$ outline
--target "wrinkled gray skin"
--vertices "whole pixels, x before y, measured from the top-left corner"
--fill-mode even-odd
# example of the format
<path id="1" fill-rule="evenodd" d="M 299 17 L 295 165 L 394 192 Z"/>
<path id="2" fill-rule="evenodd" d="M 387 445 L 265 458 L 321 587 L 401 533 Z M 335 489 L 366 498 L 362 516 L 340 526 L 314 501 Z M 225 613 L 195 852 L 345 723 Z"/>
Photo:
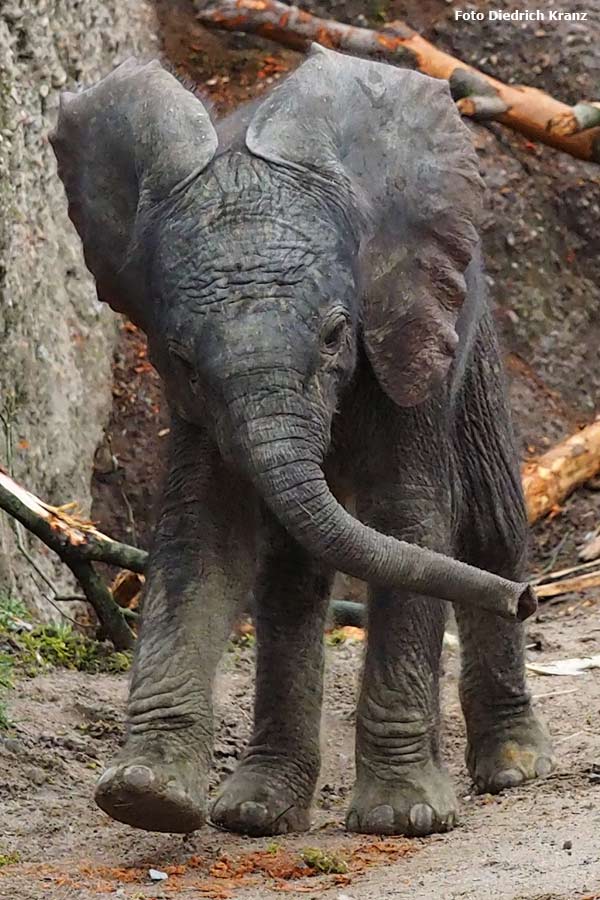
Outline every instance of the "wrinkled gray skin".
<path id="1" fill-rule="evenodd" d="M 551 771 L 549 737 L 532 711 L 524 677 L 522 624 L 487 612 L 503 596 L 522 603 L 526 520 L 496 341 L 483 294 L 475 221 L 481 186 L 470 142 L 443 83 L 418 74 L 315 49 L 304 64 L 265 100 L 215 127 L 200 101 L 158 65 L 127 62 L 93 89 L 64 98 L 57 132 L 52 138 L 69 202 L 100 297 L 144 327 L 172 409 L 170 466 L 148 572 L 143 621 L 129 696 L 127 744 L 99 781 L 96 802 L 115 819 L 150 830 L 188 832 L 203 824 L 212 739 L 212 694 L 215 671 L 237 611 L 250 591 L 255 593 L 258 646 L 255 722 L 251 741 L 236 772 L 225 782 L 210 814 L 214 823 L 234 831 L 262 835 L 306 829 L 318 771 L 324 622 L 334 569 L 347 571 L 370 582 L 369 641 L 357 716 L 356 783 L 346 823 L 353 832 L 423 834 L 450 829 L 456 819 L 456 795 L 440 761 L 438 679 L 447 600 L 455 600 L 463 652 L 461 696 L 468 732 L 467 763 L 478 789 L 494 792 Z M 343 510 L 352 497 L 357 518 Z"/>

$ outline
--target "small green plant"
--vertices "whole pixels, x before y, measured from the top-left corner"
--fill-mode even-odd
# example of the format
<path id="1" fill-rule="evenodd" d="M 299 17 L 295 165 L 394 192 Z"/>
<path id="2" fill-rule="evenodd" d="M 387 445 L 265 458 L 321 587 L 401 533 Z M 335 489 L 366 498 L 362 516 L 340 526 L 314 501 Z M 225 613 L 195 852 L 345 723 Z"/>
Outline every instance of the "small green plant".
<path id="1" fill-rule="evenodd" d="M 300 854 L 303 861 L 307 866 L 320 874 L 348 874 L 348 864 L 344 859 L 334 854 L 329 854 L 317 848 L 305 848 Z"/>
<path id="2" fill-rule="evenodd" d="M 18 863 L 20 860 L 20 855 L 18 851 L 13 851 L 8 853 L 0 853 L 0 868 Z"/>
<path id="3" fill-rule="evenodd" d="M 337 646 L 342 644 L 346 642 L 346 635 L 342 629 L 335 629 L 326 634 L 326 644 L 330 646 Z"/>
<path id="4" fill-rule="evenodd" d="M 30 631 L 19 635 L 18 640 L 19 664 L 27 674 L 33 675 L 41 669 L 48 667 L 59 667 L 93 673 L 105 672 L 114 673 L 127 671 L 131 664 L 131 653 L 122 651 L 114 651 L 111 646 L 91 639 L 77 632 L 68 624 L 39 626 Z"/>
<path id="5" fill-rule="evenodd" d="M 266 847 L 266 852 L 272 855 L 276 855 L 279 851 L 281 846 L 278 842 L 270 842 Z"/>
<path id="6" fill-rule="evenodd" d="M 27 610 L 21 602 L 12 596 L 6 596 L 2 595 L 0 598 L 0 633 L 14 630 L 16 621 L 21 620 L 27 621 L 29 617 Z"/>
<path id="7" fill-rule="evenodd" d="M 254 629 L 247 620 L 245 622 L 241 623 L 232 636 L 230 642 L 231 646 L 237 648 L 246 648 L 255 646 L 256 642 L 256 637 Z"/>
<path id="8" fill-rule="evenodd" d="M 96 641 L 76 631 L 67 623 L 33 626 L 28 611 L 22 603 L 13 597 L 1 595 L 0 600 L 0 731 L 10 728 L 6 704 L 6 698 L 13 686 L 15 674 L 34 676 L 47 668 L 60 667 L 93 673 L 117 673 L 127 671 L 131 664 L 131 653 L 115 651 L 110 645 Z"/>

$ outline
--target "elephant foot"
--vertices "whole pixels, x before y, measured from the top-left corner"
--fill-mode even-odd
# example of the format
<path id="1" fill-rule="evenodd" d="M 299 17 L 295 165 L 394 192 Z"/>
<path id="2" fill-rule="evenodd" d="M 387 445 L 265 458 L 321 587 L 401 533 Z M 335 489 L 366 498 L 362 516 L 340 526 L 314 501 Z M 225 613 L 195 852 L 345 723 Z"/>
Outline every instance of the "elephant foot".
<path id="1" fill-rule="evenodd" d="M 470 736 L 466 754 L 467 765 L 475 786 L 480 793 L 498 793 L 504 789 L 514 787 L 527 781 L 549 775 L 555 767 L 550 737 L 544 725 L 530 709 L 526 712 L 508 721 L 497 721 L 483 729 L 478 722 L 478 737 Z"/>
<path id="2" fill-rule="evenodd" d="M 95 798 L 97 805 L 112 818 L 131 826 L 149 831 L 164 832 L 189 833 L 201 827 L 205 820 L 204 790 L 198 777 L 198 763 L 186 760 L 181 760 L 165 762 L 148 756 L 131 756 L 125 760 L 121 759 L 105 770 L 97 784 Z"/>
<path id="3" fill-rule="evenodd" d="M 256 837 L 307 831 L 310 825 L 310 809 L 313 789 L 306 797 L 306 792 L 294 790 L 289 764 L 276 767 L 271 759 L 269 763 L 242 762 L 237 769 L 226 781 L 212 807 L 210 817 L 212 823 L 223 829 Z"/>
<path id="4" fill-rule="evenodd" d="M 457 801 L 449 776 L 432 762 L 423 765 L 407 766 L 401 777 L 382 781 L 368 772 L 357 781 L 346 820 L 347 831 L 369 834 L 420 836 L 451 830 L 455 826 L 457 815 Z"/>

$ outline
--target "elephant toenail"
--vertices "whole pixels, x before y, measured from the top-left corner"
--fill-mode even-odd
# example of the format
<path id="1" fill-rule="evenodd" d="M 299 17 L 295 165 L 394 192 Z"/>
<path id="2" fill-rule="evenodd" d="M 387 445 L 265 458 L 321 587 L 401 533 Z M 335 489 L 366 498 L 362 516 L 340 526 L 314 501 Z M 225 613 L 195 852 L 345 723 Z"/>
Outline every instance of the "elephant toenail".
<path id="1" fill-rule="evenodd" d="M 546 777 L 552 772 L 553 768 L 553 763 L 551 759 L 547 757 L 540 757 L 537 761 L 535 766 L 535 770 L 538 777 Z"/>
<path id="2" fill-rule="evenodd" d="M 419 835 L 423 835 L 431 833 L 433 829 L 433 821 L 434 815 L 433 810 L 427 803 L 420 803 L 412 806 L 409 815 L 409 821 L 415 833 Z"/>
<path id="3" fill-rule="evenodd" d="M 248 827 L 255 828 L 262 828 L 267 824 L 269 815 L 267 807 L 265 805 L 251 801 L 245 801 L 240 804 L 239 809 L 240 818 Z"/>
<path id="4" fill-rule="evenodd" d="M 346 818 L 346 830 L 352 832 L 359 832 L 359 818 L 357 812 L 354 810 L 350 810 Z"/>
<path id="5" fill-rule="evenodd" d="M 495 791 L 501 791 L 521 784 L 524 779 L 523 773 L 519 770 L 515 768 L 511 768 L 497 772 L 493 780 L 493 787 Z"/>
<path id="6" fill-rule="evenodd" d="M 454 812 L 450 812 L 447 817 L 445 825 L 446 830 L 450 830 L 454 828 L 456 824 L 456 815 Z"/>
<path id="7" fill-rule="evenodd" d="M 138 789 L 145 789 L 149 787 L 155 779 L 154 774 L 149 767 L 140 765 L 132 765 L 123 770 L 123 779 L 127 782 L 128 786 Z"/>
<path id="8" fill-rule="evenodd" d="M 387 833 L 393 833 L 394 827 L 394 811 L 392 806 L 388 805 L 381 805 L 371 810 L 368 814 L 365 821 L 365 825 L 369 832 L 386 834 Z"/>
<path id="9" fill-rule="evenodd" d="M 114 779 L 114 777 L 117 771 L 117 767 L 113 766 L 114 767 L 110 767 L 103 772 L 97 783 L 97 789 L 105 786 Z"/>

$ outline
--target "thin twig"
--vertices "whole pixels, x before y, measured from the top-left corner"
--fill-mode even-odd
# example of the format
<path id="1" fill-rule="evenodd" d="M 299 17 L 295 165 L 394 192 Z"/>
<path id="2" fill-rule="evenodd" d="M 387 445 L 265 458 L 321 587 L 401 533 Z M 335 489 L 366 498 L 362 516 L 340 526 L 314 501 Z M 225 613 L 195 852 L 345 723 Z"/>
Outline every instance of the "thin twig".
<path id="1" fill-rule="evenodd" d="M 536 700 L 550 698 L 563 695 L 570 694 L 578 691 L 578 688 L 571 688 L 562 690 L 552 691 L 540 694 L 536 694 L 532 695 L 532 699 Z"/>
<path id="2" fill-rule="evenodd" d="M 553 582 L 558 581 L 567 576 L 573 574 L 591 569 L 598 568 L 598 561 L 594 560 L 588 562 L 580 563 L 573 566 L 552 572 L 545 575 L 541 574 L 531 580 L 531 584 L 535 586 L 541 584 L 549 584 Z"/>
<path id="3" fill-rule="evenodd" d="M 555 565 L 561 550 L 567 540 L 569 535 L 565 532 L 553 551 L 550 559 L 546 566 L 542 570 L 536 580 L 536 584 L 540 582 L 546 574 L 551 573 L 554 566 Z"/>

